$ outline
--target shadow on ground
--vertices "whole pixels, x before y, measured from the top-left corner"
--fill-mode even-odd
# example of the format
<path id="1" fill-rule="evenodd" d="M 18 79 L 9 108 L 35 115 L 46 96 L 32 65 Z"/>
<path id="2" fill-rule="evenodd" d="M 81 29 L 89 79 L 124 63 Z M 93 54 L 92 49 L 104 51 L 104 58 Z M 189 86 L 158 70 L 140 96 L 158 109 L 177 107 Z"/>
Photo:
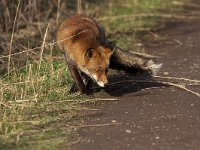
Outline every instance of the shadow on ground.
<path id="1" fill-rule="evenodd" d="M 109 94 L 110 96 L 119 97 L 120 97 L 126 94 L 136 92 L 145 89 L 154 88 L 164 86 L 164 84 L 159 83 L 151 78 L 151 76 L 147 75 L 138 75 L 122 74 L 118 74 L 109 78 L 109 83 L 108 87 L 105 88 L 105 92 Z M 151 94 L 147 92 L 145 93 L 143 92 L 143 94 L 149 94 Z"/>

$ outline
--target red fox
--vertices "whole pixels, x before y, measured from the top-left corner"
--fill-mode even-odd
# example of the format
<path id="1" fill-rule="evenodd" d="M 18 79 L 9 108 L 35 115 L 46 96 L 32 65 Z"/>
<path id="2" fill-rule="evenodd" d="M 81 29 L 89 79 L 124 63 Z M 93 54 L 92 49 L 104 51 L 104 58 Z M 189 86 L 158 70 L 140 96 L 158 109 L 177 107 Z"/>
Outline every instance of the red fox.
<path id="1" fill-rule="evenodd" d="M 65 20 L 60 26 L 58 30 L 56 39 L 60 52 L 64 54 L 67 65 L 74 81 L 72 85 L 71 90 L 73 92 L 80 90 L 82 94 L 88 93 L 94 81 L 100 86 L 103 87 L 108 83 L 107 78 L 107 72 L 109 64 L 111 69 L 123 70 L 127 72 L 133 72 L 139 70 L 150 72 L 151 74 L 155 74 L 158 71 L 162 64 L 155 64 L 151 59 L 136 55 L 125 51 L 115 45 L 115 42 L 109 42 L 105 37 L 105 33 L 103 28 L 92 18 L 81 15 L 75 15 Z"/>
<path id="2" fill-rule="evenodd" d="M 110 48 L 106 47 L 104 40 L 106 40 L 100 34 L 99 29 L 100 31 L 100 26 L 91 18 L 80 15 L 76 15 L 69 18 L 62 23 L 59 28 L 57 32 L 57 43 L 61 52 L 65 55 L 65 57 L 68 67 L 75 82 L 72 87 L 70 91 L 76 90 L 77 87 L 82 93 L 87 93 L 88 89 L 92 82 L 91 79 L 93 79 L 99 86 L 104 87 L 108 83 L 107 79 L 107 75 L 106 75 L 109 63 L 110 58 L 113 52 Z M 85 77 L 87 83 L 85 85 L 81 76 L 81 74 L 85 74 L 82 76 Z M 89 80 L 88 76 L 91 78 Z"/>

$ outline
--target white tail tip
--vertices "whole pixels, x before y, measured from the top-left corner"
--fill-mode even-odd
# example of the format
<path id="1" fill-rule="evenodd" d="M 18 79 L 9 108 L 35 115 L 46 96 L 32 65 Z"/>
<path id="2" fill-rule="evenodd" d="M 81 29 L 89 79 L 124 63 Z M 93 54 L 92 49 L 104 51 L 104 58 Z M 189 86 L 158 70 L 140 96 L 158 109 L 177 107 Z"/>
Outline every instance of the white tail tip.
<path id="1" fill-rule="evenodd" d="M 156 64 L 151 60 L 150 59 L 147 63 L 148 68 L 151 69 L 152 73 L 152 76 L 156 76 L 158 73 L 163 64 L 164 63 Z"/>

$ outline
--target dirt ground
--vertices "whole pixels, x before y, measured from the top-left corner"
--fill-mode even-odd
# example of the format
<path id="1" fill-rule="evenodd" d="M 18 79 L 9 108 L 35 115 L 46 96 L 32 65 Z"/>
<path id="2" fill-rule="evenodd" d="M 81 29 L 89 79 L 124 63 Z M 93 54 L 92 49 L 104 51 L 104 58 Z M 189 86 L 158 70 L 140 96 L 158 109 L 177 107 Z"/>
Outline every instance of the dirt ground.
<path id="1" fill-rule="evenodd" d="M 90 108 L 96 108 L 99 110 L 89 111 L 87 112 L 83 124 L 86 126 L 79 129 L 79 135 L 84 140 L 71 146 L 71 149 L 76 150 L 133 150 L 131 149 L 140 150 L 153 150 L 157 149 L 164 150 L 196 150 L 200 149 L 200 98 L 185 91 L 172 87 L 164 87 L 158 84 L 142 83 L 129 82 L 108 88 L 109 97 L 120 99 L 117 101 L 108 101 L 102 102 Z M 200 19 L 188 20 L 185 22 L 174 23 L 158 33 L 162 37 L 166 39 L 152 42 L 145 43 L 146 49 L 150 52 L 152 51 L 156 54 L 161 54 L 161 57 L 158 61 L 164 64 L 159 74 L 161 76 L 183 77 L 193 79 L 200 79 Z M 196 92 L 200 92 L 200 86 L 190 86 L 189 88 Z M 122 74 L 117 80 L 125 80 L 129 78 Z"/>

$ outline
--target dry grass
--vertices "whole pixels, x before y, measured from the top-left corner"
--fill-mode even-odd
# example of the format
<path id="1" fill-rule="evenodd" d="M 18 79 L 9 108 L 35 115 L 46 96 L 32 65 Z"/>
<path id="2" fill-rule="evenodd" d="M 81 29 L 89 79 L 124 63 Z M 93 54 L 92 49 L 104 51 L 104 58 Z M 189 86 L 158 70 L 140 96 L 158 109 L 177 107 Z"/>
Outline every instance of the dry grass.
<path id="1" fill-rule="evenodd" d="M 42 149 L 55 148 L 55 146 L 61 145 L 68 147 L 74 136 L 73 130 L 63 126 L 77 115 L 75 112 L 80 111 L 79 100 L 84 99 L 77 94 L 70 94 L 68 91 L 71 80 L 70 76 L 65 68 L 65 64 L 60 56 L 58 54 L 54 43 L 54 36 L 60 20 L 60 13 L 70 15 L 73 11 L 66 8 L 71 7 L 66 5 L 67 1 L 52 1 L 32 0 L 24 1 L 0 0 L 0 8 L 1 22 L 0 27 L 0 38 L 1 42 L 0 49 L 0 60 L 1 64 L 0 69 L 1 74 L 0 85 L 0 93 L 1 97 L 0 102 L 0 149 L 11 149 L 15 148 L 26 149 Z M 70 104 L 66 101 L 61 102 L 63 104 L 51 102 L 57 99 L 61 100 L 66 99 L 74 100 Z M 55 124 L 54 122 L 59 122 L 59 124 Z M 70 10 L 67 12 L 64 10 Z"/>

